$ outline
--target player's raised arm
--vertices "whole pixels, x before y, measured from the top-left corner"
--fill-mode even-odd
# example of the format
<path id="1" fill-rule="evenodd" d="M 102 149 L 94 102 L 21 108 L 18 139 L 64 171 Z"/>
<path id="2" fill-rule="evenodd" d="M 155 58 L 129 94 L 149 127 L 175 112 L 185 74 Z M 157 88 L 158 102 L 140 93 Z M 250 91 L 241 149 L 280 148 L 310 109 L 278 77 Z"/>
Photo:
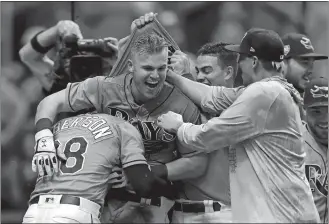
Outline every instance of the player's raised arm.
<path id="1" fill-rule="evenodd" d="M 76 34 L 80 38 L 82 38 L 82 35 L 78 25 L 71 21 L 59 21 L 56 25 L 35 35 L 29 42 L 20 49 L 19 53 L 21 61 L 28 67 L 39 80 L 45 90 L 49 91 L 53 85 L 54 79 L 51 75 L 54 66 L 54 62 L 49 58 L 47 57 L 46 53 L 55 46 L 57 39 L 61 36 L 72 34 Z"/>
<path id="2" fill-rule="evenodd" d="M 201 83 L 196 82 L 179 75 L 172 71 L 173 70 L 168 69 L 167 76 L 167 81 L 171 83 L 177 87 L 187 96 L 193 101 L 196 105 L 201 106 L 202 99 L 203 95 L 211 91 L 211 87 L 208 86 Z"/>
<path id="3" fill-rule="evenodd" d="M 194 125 L 190 123 L 183 123 L 182 119 L 178 117 L 178 115 L 172 112 L 163 115 L 158 118 L 158 125 L 168 131 L 177 132 L 178 139 L 182 144 L 201 152 L 211 152 L 220 148 L 217 146 L 225 147 L 236 144 L 245 140 L 261 134 L 264 128 L 266 119 L 265 115 L 274 101 L 269 98 L 265 97 L 267 94 L 261 83 L 257 83 L 245 90 L 243 94 L 226 110 L 218 117 L 213 118 L 206 123 L 201 125 Z"/>
<path id="4" fill-rule="evenodd" d="M 228 88 L 221 86 L 210 86 L 190 80 L 184 77 L 177 74 L 170 70 L 168 70 L 167 77 L 167 81 L 171 83 L 177 87 L 187 96 L 198 106 L 205 112 L 212 113 L 216 114 L 226 109 L 233 104 L 233 103 L 242 92 L 246 88 L 242 87 L 232 88 Z"/>

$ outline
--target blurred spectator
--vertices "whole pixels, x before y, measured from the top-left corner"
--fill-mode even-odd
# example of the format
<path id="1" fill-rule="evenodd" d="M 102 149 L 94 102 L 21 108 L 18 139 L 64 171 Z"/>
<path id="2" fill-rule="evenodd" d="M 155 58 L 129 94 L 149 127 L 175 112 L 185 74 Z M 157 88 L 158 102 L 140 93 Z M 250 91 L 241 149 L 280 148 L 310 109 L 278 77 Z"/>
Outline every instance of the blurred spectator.
<path id="1" fill-rule="evenodd" d="M 21 126 L 26 122 L 29 110 L 28 106 L 28 102 L 26 102 L 24 98 L 24 94 L 14 83 L 9 81 L 5 76 L 1 78 L 1 90 L 0 88 L 1 96 L 1 143 L 3 150 L 7 150 L 10 143 L 17 135 L 20 130 L 21 130 Z"/>

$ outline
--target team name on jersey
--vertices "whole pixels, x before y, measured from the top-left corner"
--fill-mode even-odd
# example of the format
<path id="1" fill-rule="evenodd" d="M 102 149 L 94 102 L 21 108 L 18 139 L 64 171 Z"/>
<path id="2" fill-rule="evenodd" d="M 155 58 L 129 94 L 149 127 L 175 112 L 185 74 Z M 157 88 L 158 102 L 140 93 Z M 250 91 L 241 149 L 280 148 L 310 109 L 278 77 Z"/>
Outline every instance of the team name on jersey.
<path id="1" fill-rule="evenodd" d="M 324 173 L 320 166 L 316 164 L 306 164 L 305 167 L 305 173 L 308 181 L 309 181 L 311 188 L 312 192 L 314 192 L 316 190 L 321 194 L 326 197 L 327 197 L 328 193 L 328 188 L 327 173 Z"/>
<path id="2" fill-rule="evenodd" d="M 141 134 L 143 139 L 146 140 L 160 140 L 166 142 L 171 142 L 175 140 L 176 136 L 176 135 L 167 132 L 158 126 L 156 125 L 154 121 L 144 121 L 134 118 L 130 118 L 128 113 L 124 111 L 117 108 L 113 108 L 107 107 L 108 110 L 111 115 L 122 119 L 129 122 L 130 123 L 138 129 Z"/>
<path id="3" fill-rule="evenodd" d="M 106 120 L 101 118 L 97 116 L 84 116 L 82 117 L 76 117 L 72 119 L 65 119 L 59 122 L 54 126 L 53 131 L 54 134 L 58 132 L 58 131 L 79 127 L 81 127 L 91 132 L 94 137 L 95 140 L 98 140 L 99 138 L 108 137 L 112 136 L 113 134 L 112 130 L 109 125 L 108 126 Z"/>

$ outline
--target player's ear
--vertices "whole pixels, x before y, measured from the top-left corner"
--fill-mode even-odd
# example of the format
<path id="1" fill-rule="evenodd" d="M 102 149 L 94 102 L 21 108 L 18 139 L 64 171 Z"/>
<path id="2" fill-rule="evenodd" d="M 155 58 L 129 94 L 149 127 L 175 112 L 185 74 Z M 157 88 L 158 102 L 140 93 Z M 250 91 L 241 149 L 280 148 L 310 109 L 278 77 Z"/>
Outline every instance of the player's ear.
<path id="1" fill-rule="evenodd" d="M 257 56 L 253 56 L 252 59 L 253 59 L 253 63 L 252 66 L 254 69 L 258 66 L 259 60 Z"/>
<path id="2" fill-rule="evenodd" d="M 134 69 L 133 68 L 133 64 L 132 60 L 129 59 L 128 62 L 128 71 L 132 73 Z"/>
<path id="3" fill-rule="evenodd" d="M 226 70 L 224 76 L 225 81 L 227 81 L 234 78 L 233 77 L 234 70 L 232 66 L 227 66 L 225 70 Z"/>

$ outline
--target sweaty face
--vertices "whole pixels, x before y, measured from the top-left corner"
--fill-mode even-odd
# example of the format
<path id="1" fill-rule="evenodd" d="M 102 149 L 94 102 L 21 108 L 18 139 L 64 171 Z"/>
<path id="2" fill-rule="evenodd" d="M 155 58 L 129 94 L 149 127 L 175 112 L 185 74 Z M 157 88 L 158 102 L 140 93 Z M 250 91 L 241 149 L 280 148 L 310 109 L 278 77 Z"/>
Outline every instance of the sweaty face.
<path id="1" fill-rule="evenodd" d="M 298 91 L 303 92 L 304 92 L 305 86 L 308 81 L 309 81 L 309 77 L 312 73 L 314 61 L 314 59 L 300 59 L 290 58 L 292 59 L 288 59 L 287 64 L 286 78 L 289 83 L 293 84 L 293 85 Z"/>
<path id="2" fill-rule="evenodd" d="M 221 68 L 221 67 L 218 62 L 218 58 L 215 56 L 205 55 L 201 55 L 197 57 L 196 65 L 197 77 L 197 81 L 201 83 L 203 83 L 210 86 L 225 86 L 226 84 L 224 77 L 225 75 L 225 70 Z"/>
<path id="3" fill-rule="evenodd" d="M 244 54 L 240 54 L 239 61 L 239 66 L 241 70 L 242 74 L 241 74 L 244 86 L 247 86 L 251 84 L 256 81 L 256 76 L 253 67 L 253 58 L 249 56 Z"/>
<path id="4" fill-rule="evenodd" d="M 132 58 L 133 80 L 133 94 L 136 101 L 139 101 L 136 103 L 143 103 L 154 98 L 158 95 L 162 88 L 164 84 L 166 77 L 167 65 L 168 55 L 167 48 L 164 48 L 160 53 L 148 54 L 133 54 Z"/>
<path id="5" fill-rule="evenodd" d="M 328 144 L 328 107 L 326 106 L 319 106 L 315 107 L 310 107 L 306 109 L 306 119 L 309 127 L 319 140 L 324 143 Z"/>

